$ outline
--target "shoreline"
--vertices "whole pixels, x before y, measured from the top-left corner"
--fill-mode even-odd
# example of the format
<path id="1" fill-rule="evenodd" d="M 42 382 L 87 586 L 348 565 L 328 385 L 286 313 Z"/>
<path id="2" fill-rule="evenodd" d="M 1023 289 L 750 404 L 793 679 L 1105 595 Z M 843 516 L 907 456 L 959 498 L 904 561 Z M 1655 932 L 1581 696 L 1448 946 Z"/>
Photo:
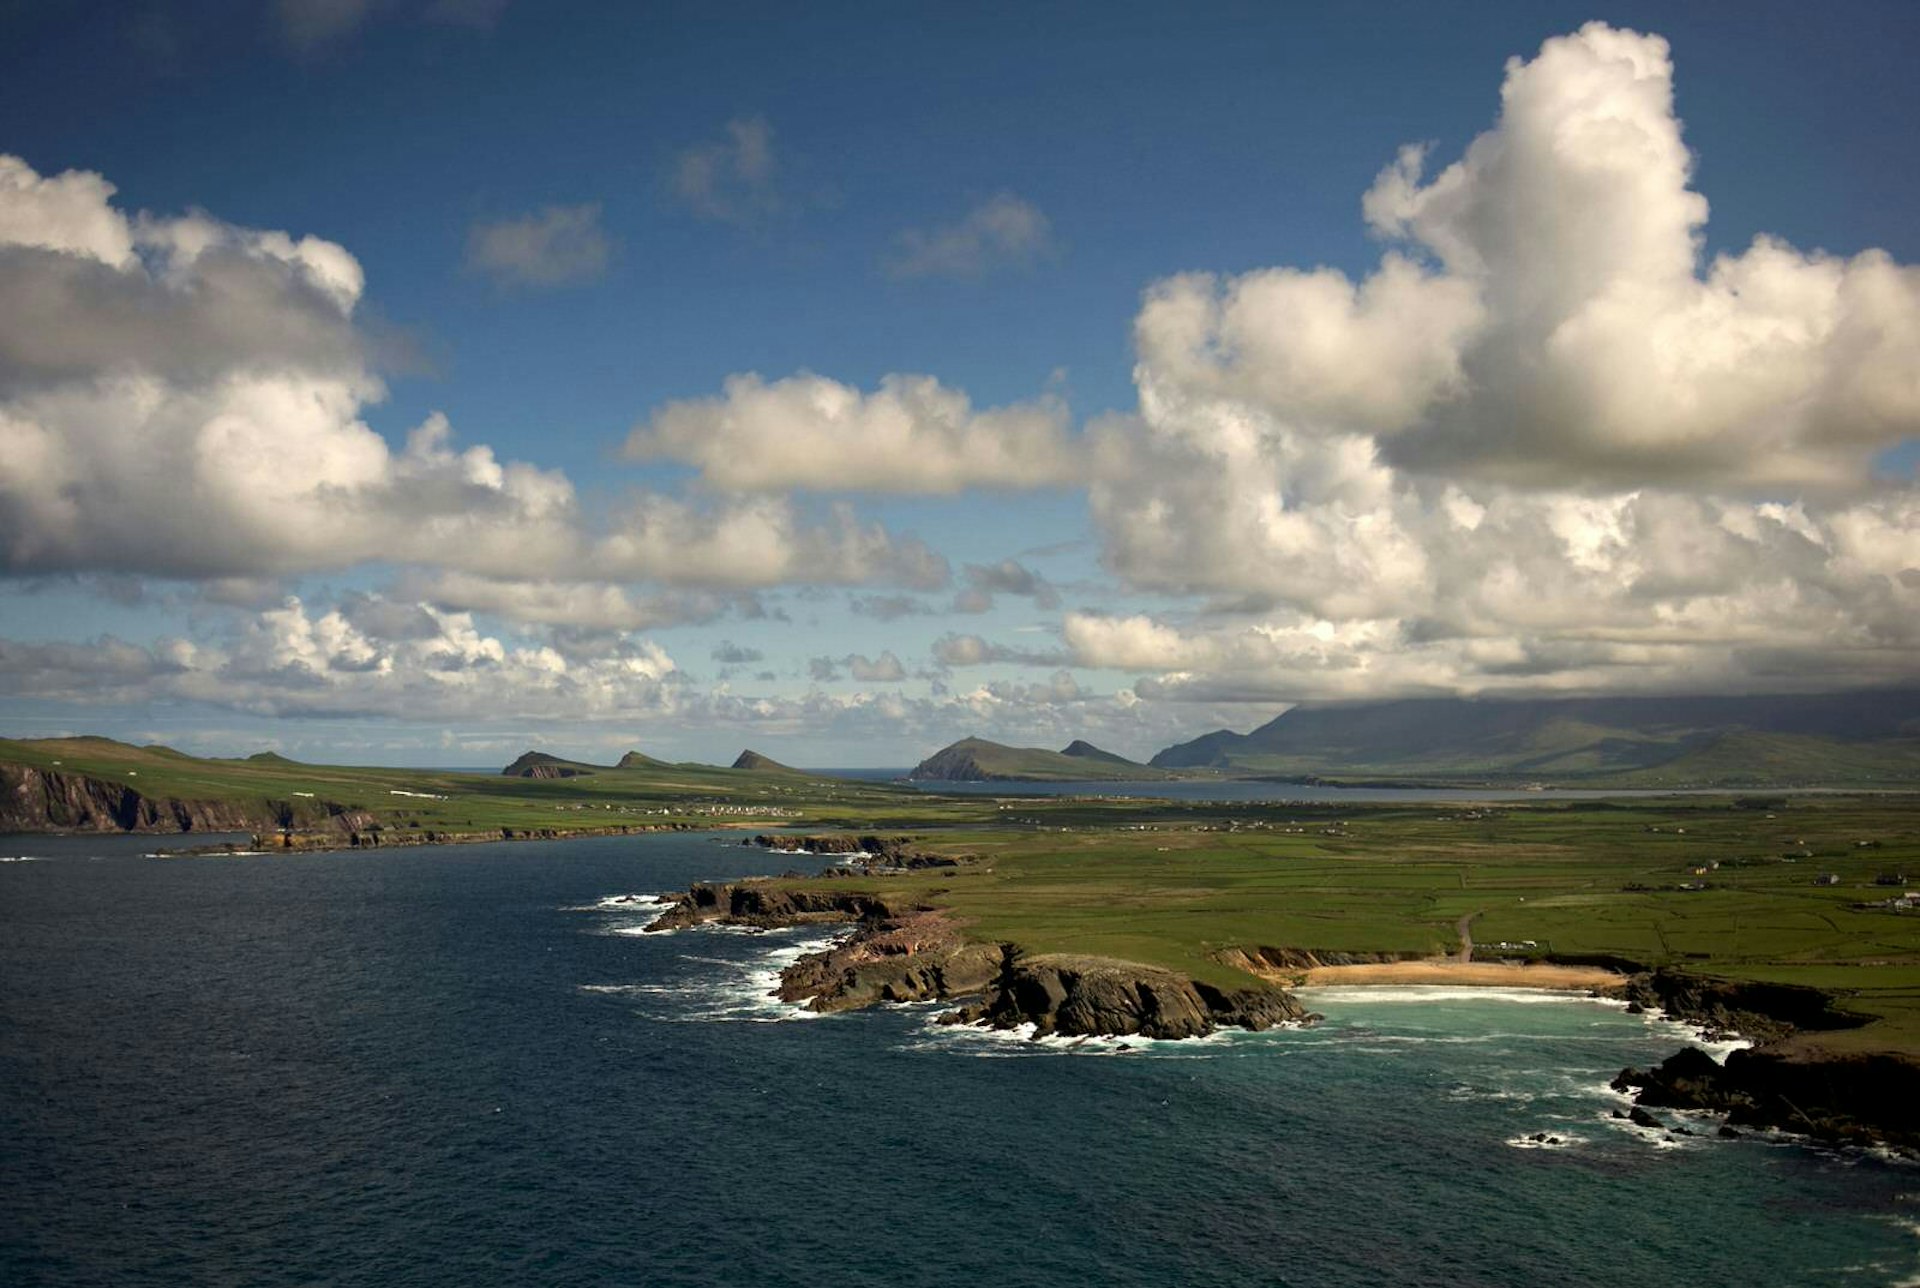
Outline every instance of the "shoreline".
<path id="1" fill-rule="evenodd" d="M 1737 1038 L 1753 1044 L 1717 1062 L 1693 1042 L 1652 1070 L 1624 1069 L 1611 1085 L 1636 1094 L 1636 1112 L 1656 1123 L 1645 1107 L 1706 1110 L 1723 1116 L 1720 1135 L 1767 1127 L 1834 1144 L 1881 1146 L 1920 1154 L 1920 1058 L 1900 1050 L 1835 1050 L 1820 1042 L 1823 1031 L 1860 1027 L 1868 1021 L 1837 1008 L 1834 994 L 1804 986 L 1738 982 L 1667 967 L 1628 973 L 1589 963 L 1474 961 L 1464 925 L 1461 952 L 1447 957 L 1365 959 L 1270 947 L 1219 950 L 1215 959 L 1242 972 L 1252 987 L 1232 989 L 1147 963 L 1024 951 L 1018 944 L 974 942 L 950 914 L 928 903 L 893 904 L 863 890 L 800 890 L 773 877 L 691 886 L 645 929 L 661 933 L 710 922 L 771 928 L 836 922 L 850 927 L 848 937 L 781 970 L 777 996 L 816 1012 L 854 1010 L 892 1003 L 954 1001 L 939 1022 L 1009 1030 L 1031 1025 L 1035 1036 L 1196 1039 L 1226 1028 L 1264 1029 L 1318 1021 L 1295 989 L 1422 986 L 1533 990 L 1581 994 L 1689 1026 L 1709 1041 Z"/>

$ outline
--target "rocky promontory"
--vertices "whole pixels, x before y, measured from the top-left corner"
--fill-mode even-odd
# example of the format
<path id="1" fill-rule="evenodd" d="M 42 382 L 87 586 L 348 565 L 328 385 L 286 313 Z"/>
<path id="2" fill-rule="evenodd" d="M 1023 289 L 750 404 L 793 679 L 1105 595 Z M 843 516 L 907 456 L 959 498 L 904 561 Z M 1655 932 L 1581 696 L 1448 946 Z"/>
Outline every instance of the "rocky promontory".
<path id="1" fill-rule="evenodd" d="M 943 1023 L 980 1024 L 1007 1030 L 1032 1023 L 1036 1036 L 1134 1036 L 1152 1039 L 1203 1037 L 1225 1026 L 1257 1030 L 1314 1020 L 1288 991 L 1264 983 L 1228 990 L 1161 968 L 1104 958 L 1023 954 L 1015 945 L 973 942 L 949 913 L 924 906 L 894 907 L 874 895 L 854 890 L 811 889 L 765 879 L 692 886 L 646 929 L 666 932 L 713 922 L 762 928 L 842 922 L 856 924 L 848 937 L 826 949 L 800 958 L 782 972 L 778 996 L 821 1012 L 858 1009 L 882 1003 L 977 999 L 941 1018 Z"/>
<path id="2" fill-rule="evenodd" d="M 1695 1110 L 1724 1114 L 1729 1128 L 1773 1128 L 1838 1143 L 1888 1145 L 1920 1151 L 1920 1056 L 1824 1035 L 1864 1026 L 1866 1019 L 1837 1009 L 1830 994 L 1804 986 L 1706 979 L 1662 969 L 1633 979 L 1623 992 L 1631 1005 L 1705 1028 L 1710 1037 L 1744 1037 L 1759 1044 L 1731 1052 L 1723 1065 L 1691 1046 L 1649 1069 L 1624 1069 L 1612 1084 L 1617 1090 L 1635 1093 L 1637 1107 Z"/>

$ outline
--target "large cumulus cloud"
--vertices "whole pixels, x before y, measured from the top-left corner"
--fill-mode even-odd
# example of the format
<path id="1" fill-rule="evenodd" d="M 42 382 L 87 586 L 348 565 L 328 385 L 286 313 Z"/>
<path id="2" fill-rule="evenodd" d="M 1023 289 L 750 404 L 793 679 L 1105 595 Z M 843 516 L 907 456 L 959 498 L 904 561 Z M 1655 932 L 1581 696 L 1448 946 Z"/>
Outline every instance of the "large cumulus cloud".
<path id="1" fill-rule="evenodd" d="M 1665 41 L 1595 23 L 1508 64 L 1498 123 L 1430 180 L 1422 148 L 1404 150 L 1364 197 L 1369 224 L 1392 243 L 1376 272 L 1357 282 L 1334 270 L 1274 268 L 1227 280 L 1188 274 L 1153 286 L 1136 321 L 1138 413 L 1095 426 L 1092 505 L 1108 565 L 1136 589 L 1204 597 L 1202 611 L 1175 616 L 1069 614 L 1064 635 L 1081 664 L 1160 673 L 1142 693 L 1351 698 L 1414 691 L 1839 685 L 1913 677 L 1920 657 L 1920 493 L 1872 474 L 1875 456 L 1920 431 L 1920 272 L 1873 250 L 1843 260 L 1762 237 L 1743 252 L 1700 262 L 1707 201 L 1692 190 Z"/>
<path id="2" fill-rule="evenodd" d="M 0 521 L 0 558 L 13 574 L 99 572 L 199 579 L 297 575 L 375 562 L 427 566 L 468 587 L 492 579 L 494 607 L 619 618 L 619 605 L 582 606 L 580 594 L 551 593 L 552 582 L 648 582 L 734 590 L 792 582 L 943 585 L 948 569 L 939 555 L 838 508 L 815 517 L 781 496 L 714 503 L 640 491 L 605 512 L 589 512 L 564 473 L 498 458 L 486 445 L 460 446 L 444 416 L 430 416 L 396 449 L 362 417 L 384 394 L 377 356 L 356 316 L 365 283 L 359 263 L 342 247 L 318 238 L 241 228 L 200 212 L 172 218 L 124 214 L 104 177 L 79 171 L 43 177 L 18 158 L 0 157 Z"/>

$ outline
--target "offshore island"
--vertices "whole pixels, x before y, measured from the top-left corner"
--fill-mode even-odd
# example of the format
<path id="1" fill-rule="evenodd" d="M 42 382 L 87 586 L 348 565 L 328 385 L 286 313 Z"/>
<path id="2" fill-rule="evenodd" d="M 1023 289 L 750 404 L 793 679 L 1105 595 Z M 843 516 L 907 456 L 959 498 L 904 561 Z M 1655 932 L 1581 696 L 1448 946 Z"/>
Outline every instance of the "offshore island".
<path id="1" fill-rule="evenodd" d="M 269 753 L 225 761 L 90 737 L 0 742 L 0 830 L 246 834 L 212 849 L 264 853 L 730 828 L 776 855 L 808 854 L 823 870 L 693 887 L 662 899 L 654 927 L 845 925 L 846 936 L 784 969 L 779 996 L 819 1012 L 939 1000 L 947 1021 L 1074 1036 L 1171 1040 L 1313 1022 L 1296 988 L 1333 983 L 1493 984 L 1589 991 L 1752 1043 L 1719 1063 L 1691 1046 L 1654 1069 L 1621 1071 L 1648 1123 L 1660 1109 L 1711 1110 L 1727 1134 L 1768 1127 L 1840 1142 L 1920 1146 L 1920 699 L 1883 692 L 1816 699 L 1392 703 L 1295 711 L 1251 734 L 1212 734 L 1138 764 L 1079 740 L 1056 752 L 966 739 L 931 756 L 912 773 L 920 785 L 829 777 L 746 751 L 729 767 L 665 762 L 636 751 L 607 766 L 530 751 L 496 774 L 307 765 Z M 1208 799 L 1207 779 L 1416 783 L 1468 791 L 1387 801 Z"/>

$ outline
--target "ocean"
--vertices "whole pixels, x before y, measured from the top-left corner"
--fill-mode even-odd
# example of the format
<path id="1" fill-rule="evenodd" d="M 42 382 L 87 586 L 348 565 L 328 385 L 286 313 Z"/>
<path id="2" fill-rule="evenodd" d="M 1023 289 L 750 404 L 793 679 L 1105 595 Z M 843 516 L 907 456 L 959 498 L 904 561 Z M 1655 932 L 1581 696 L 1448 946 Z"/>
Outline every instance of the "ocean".
<path id="1" fill-rule="evenodd" d="M 813 1019 L 764 996 L 780 964 L 822 939 L 821 931 L 639 933 L 651 912 L 619 899 L 767 869 L 769 858 L 726 837 L 675 835 L 250 858 L 145 859 L 154 839 L 0 837 L 0 1267 L 4 1285 L 1088 1285 L 1621 1285 L 1887 1285 L 1920 1283 L 1920 1169 L 1869 1153 L 1814 1149 L 1774 1137 L 1669 1137 L 1614 1120 L 1613 1073 L 1670 1054 L 1685 1032 L 1604 1004 L 1552 995 L 1408 989 L 1310 992 L 1321 1026 L 1183 1044 L 1034 1042 L 935 1026 L 933 1006 Z"/>

